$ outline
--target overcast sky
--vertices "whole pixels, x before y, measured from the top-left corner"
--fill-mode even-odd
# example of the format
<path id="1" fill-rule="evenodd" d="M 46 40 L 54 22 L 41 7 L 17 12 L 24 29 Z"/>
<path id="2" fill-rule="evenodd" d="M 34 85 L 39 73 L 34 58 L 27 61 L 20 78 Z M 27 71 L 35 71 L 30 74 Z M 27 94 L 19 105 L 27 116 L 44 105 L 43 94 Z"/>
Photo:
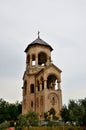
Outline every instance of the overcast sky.
<path id="1" fill-rule="evenodd" d="M 25 55 L 24 51 L 28 44 L 35 40 L 37 37 L 37 32 L 39 29 L 41 39 L 42 39 L 53 47 L 52 58 L 54 64 L 62 70 L 62 80 L 61 84 L 62 92 L 63 104 L 67 104 L 70 98 L 71 99 L 82 99 L 86 98 L 86 0 L 0 0 L 0 98 L 2 98 L 9 102 L 23 101 L 22 100 L 22 87 L 23 83 L 22 79 L 25 68 Z"/>

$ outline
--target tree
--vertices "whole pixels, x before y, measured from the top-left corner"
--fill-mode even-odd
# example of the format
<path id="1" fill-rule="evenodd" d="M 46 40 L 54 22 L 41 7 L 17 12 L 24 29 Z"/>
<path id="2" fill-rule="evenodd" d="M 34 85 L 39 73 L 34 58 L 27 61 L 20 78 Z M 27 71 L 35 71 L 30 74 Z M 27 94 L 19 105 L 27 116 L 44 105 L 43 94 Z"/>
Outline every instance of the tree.
<path id="1" fill-rule="evenodd" d="M 39 122 L 38 115 L 38 114 L 31 110 L 26 114 L 20 114 L 18 117 L 18 126 L 22 127 L 25 126 L 37 126 Z"/>
<path id="2" fill-rule="evenodd" d="M 9 105 L 9 103 L 5 101 L 1 98 L 0 101 L 0 123 L 4 122 L 5 120 L 9 120 L 10 116 L 8 111 Z"/>
<path id="3" fill-rule="evenodd" d="M 21 108 L 21 103 L 16 102 L 15 104 L 10 104 L 8 110 L 10 116 L 10 120 L 17 120 L 18 115 L 22 114 L 21 113 L 22 107 Z"/>
<path id="4" fill-rule="evenodd" d="M 77 100 L 79 101 L 75 100 L 70 100 L 68 106 L 67 108 L 67 106 L 63 106 L 62 110 L 61 111 L 61 115 L 62 119 L 66 122 L 68 121 L 72 123 L 75 122 L 76 122 L 77 125 L 86 125 L 86 99 L 82 99 L 84 100 Z"/>
<path id="5" fill-rule="evenodd" d="M 49 116 L 52 116 L 52 120 L 58 120 L 58 117 L 56 116 L 56 112 L 54 108 L 52 108 L 47 112 L 49 112 Z"/>
<path id="6" fill-rule="evenodd" d="M 27 122 L 28 122 L 30 126 L 37 126 L 39 121 L 38 116 L 38 114 L 31 110 L 30 110 L 26 116 Z"/>
<path id="7" fill-rule="evenodd" d="M 8 121 L 12 120 L 16 120 L 19 114 L 21 113 L 22 107 L 21 103 L 17 102 L 14 104 L 6 102 L 5 100 L 1 98 L 0 101 L 0 123 L 1 123 L 7 120 Z"/>
<path id="8" fill-rule="evenodd" d="M 61 116 L 64 122 L 70 121 L 69 120 L 69 111 L 66 105 L 64 105 L 60 113 Z"/>
<path id="9" fill-rule="evenodd" d="M 44 113 L 44 117 L 45 121 L 54 120 L 58 120 L 58 117 L 56 116 L 56 112 L 54 108 L 51 108 L 49 111 Z"/>
<path id="10" fill-rule="evenodd" d="M 46 112 L 44 114 L 44 119 L 45 121 L 49 121 L 50 119 L 49 118 L 49 114 L 50 113 Z"/>
<path id="11" fill-rule="evenodd" d="M 53 119 L 56 113 L 55 109 L 53 108 L 52 107 L 49 111 L 49 115 L 53 115 Z"/>
<path id="12" fill-rule="evenodd" d="M 84 99 L 79 100 L 79 102 L 81 106 L 83 109 L 83 114 L 82 112 L 83 118 L 82 117 L 83 125 L 85 125 L 86 127 L 86 98 Z"/>
<path id="13" fill-rule="evenodd" d="M 20 127 L 26 126 L 27 124 L 26 115 L 22 114 L 24 115 L 20 114 L 18 117 L 17 125 Z"/>

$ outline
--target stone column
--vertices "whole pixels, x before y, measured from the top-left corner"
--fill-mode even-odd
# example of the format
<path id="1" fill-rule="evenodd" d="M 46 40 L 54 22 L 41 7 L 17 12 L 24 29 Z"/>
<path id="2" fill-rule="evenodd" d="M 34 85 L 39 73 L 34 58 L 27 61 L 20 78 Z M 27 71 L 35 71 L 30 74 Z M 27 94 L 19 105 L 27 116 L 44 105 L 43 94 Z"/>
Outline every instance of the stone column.
<path id="1" fill-rule="evenodd" d="M 60 90 L 61 89 L 60 82 L 61 81 L 57 81 L 58 85 L 58 89 Z"/>
<path id="2" fill-rule="evenodd" d="M 44 80 L 44 89 L 48 88 L 47 87 L 47 80 Z"/>
<path id="3" fill-rule="evenodd" d="M 49 57 L 47 57 L 47 60 L 46 65 L 49 65 Z"/>
<path id="4" fill-rule="evenodd" d="M 55 90 L 55 85 L 56 85 L 54 81 L 53 86 L 53 90 Z"/>
<path id="5" fill-rule="evenodd" d="M 36 92 L 38 92 L 38 87 L 36 85 Z"/>
<path id="6" fill-rule="evenodd" d="M 37 68 L 38 64 L 38 57 L 36 55 L 36 64 L 35 64 Z"/>
<path id="7" fill-rule="evenodd" d="M 40 92 L 42 89 L 42 82 L 40 82 Z"/>

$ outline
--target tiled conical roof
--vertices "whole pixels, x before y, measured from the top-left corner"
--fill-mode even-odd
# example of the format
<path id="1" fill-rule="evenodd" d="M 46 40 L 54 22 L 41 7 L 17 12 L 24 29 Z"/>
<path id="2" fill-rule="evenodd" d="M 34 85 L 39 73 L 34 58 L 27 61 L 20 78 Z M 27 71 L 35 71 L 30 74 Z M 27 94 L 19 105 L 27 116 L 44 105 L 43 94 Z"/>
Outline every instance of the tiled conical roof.
<path id="1" fill-rule="evenodd" d="M 26 49 L 25 50 L 26 53 L 27 51 L 28 50 L 30 46 L 36 45 L 40 45 L 49 47 L 52 52 L 53 48 L 47 43 L 41 39 L 40 39 L 39 35 L 38 38 L 28 45 Z"/>

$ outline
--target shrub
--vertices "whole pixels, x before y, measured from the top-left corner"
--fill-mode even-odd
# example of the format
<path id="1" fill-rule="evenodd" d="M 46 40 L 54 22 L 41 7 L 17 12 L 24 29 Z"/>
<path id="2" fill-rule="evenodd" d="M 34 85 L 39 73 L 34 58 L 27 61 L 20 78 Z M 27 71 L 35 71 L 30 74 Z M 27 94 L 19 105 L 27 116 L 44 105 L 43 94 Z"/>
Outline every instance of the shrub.
<path id="1" fill-rule="evenodd" d="M 0 130 L 2 130 L 7 129 L 10 125 L 10 123 L 6 121 L 0 124 Z"/>

